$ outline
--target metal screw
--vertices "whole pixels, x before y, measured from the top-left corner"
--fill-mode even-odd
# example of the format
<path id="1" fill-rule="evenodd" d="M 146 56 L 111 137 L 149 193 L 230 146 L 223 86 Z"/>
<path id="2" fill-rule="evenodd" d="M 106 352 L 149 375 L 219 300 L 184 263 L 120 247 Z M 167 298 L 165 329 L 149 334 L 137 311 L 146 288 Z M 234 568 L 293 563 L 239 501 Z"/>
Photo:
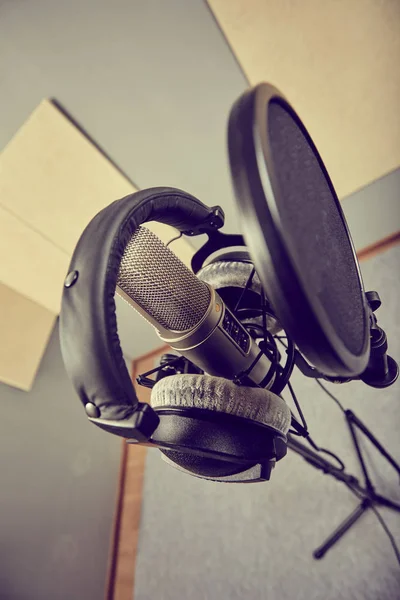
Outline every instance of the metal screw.
<path id="1" fill-rule="evenodd" d="M 98 408 L 92 403 L 87 403 L 85 406 L 86 415 L 92 418 L 97 418 L 100 416 L 100 412 Z"/>
<path id="2" fill-rule="evenodd" d="M 71 271 L 67 276 L 64 282 L 64 287 L 69 288 L 73 286 L 76 282 L 78 278 L 79 274 L 78 271 L 74 270 L 76 271 Z"/>

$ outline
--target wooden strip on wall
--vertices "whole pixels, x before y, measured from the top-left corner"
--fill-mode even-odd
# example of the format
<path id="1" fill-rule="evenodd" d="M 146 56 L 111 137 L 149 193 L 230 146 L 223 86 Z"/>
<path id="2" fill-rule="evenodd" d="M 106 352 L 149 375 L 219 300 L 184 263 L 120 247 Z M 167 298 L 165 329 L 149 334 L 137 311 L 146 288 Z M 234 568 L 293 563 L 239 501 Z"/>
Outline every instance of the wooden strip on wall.
<path id="1" fill-rule="evenodd" d="M 115 600 L 132 600 L 133 596 L 136 556 L 139 536 L 140 520 L 146 451 L 145 446 L 138 446 L 126 445 L 126 460 L 125 477 L 121 507 L 119 527 L 119 534 L 117 546 L 115 570 L 113 574 L 114 582 L 110 581 L 108 598 Z"/>
<path id="2" fill-rule="evenodd" d="M 363 261 L 373 257 L 374 256 L 388 250 L 396 245 L 400 244 L 400 231 L 394 234 L 383 239 L 376 243 L 361 250 L 357 254 L 359 261 Z"/>
<path id="3" fill-rule="evenodd" d="M 117 487 L 115 508 L 110 539 L 108 562 L 105 591 L 105 600 L 113 600 L 114 588 L 116 577 L 116 571 L 118 559 L 118 553 L 119 537 L 121 529 L 121 520 L 123 512 L 126 471 L 127 457 L 127 452 L 128 446 L 125 440 L 122 440 L 121 447 L 121 453 Z"/>
<path id="4" fill-rule="evenodd" d="M 146 453 L 147 447 L 124 443 L 124 448 L 122 452 L 119 490 L 116 507 L 116 515 L 114 521 L 114 529 L 110 551 L 110 560 L 106 591 L 106 600 L 132 600 L 134 587 L 135 567 L 140 525 L 140 517 Z M 164 346 L 133 362 L 132 373 L 133 382 L 138 374 L 151 369 L 155 364 L 156 358 L 166 350 Z M 136 393 L 141 402 L 150 402 L 151 390 L 135 384 Z"/>

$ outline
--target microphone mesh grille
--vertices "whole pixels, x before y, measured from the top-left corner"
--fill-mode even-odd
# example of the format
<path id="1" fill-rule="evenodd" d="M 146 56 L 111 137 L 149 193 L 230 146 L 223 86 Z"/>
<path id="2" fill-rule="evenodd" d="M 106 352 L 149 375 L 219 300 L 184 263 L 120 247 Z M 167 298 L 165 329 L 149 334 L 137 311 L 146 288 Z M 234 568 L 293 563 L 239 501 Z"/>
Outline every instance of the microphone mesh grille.
<path id="1" fill-rule="evenodd" d="M 165 328 L 176 331 L 184 331 L 197 325 L 207 311 L 211 298 L 210 289 L 191 272 L 173 252 L 169 250 L 159 238 L 145 227 L 139 227 L 135 232 L 125 248 L 120 265 L 117 284 L 130 298 L 144 309 L 155 322 Z"/>

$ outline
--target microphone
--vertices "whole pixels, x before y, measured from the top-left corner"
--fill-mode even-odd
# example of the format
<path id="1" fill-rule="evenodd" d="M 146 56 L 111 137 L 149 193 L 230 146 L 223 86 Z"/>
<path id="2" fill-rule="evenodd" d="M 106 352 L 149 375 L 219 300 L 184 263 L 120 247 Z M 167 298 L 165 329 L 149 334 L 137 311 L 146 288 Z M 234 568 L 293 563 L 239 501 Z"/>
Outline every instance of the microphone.
<path id="1" fill-rule="evenodd" d="M 145 227 L 139 227 L 132 236 L 126 247 L 120 264 L 117 282 L 117 293 L 155 328 L 161 340 L 199 367 L 208 374 L 240 382 L 269 388 L 273 384 L 275 373 L 273 365 L 239 321 L 227 307 L 219 295 L 211 286 L 197 278 L 191 270 L 155 235 Z"/>

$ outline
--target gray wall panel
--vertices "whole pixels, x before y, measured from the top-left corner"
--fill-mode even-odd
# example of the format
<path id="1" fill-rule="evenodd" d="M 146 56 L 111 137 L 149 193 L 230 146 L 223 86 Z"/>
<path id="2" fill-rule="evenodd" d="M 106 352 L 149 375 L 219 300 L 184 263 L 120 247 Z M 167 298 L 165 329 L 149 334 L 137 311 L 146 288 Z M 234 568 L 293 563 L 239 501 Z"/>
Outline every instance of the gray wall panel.
<path id="1" fill-rule="evenodd" d="M 74 599 L 97 600 L 103 597 L 111 531 L 114 513 L 121 448 L 121 440 L 105 433 L 89 423 L 63 368 L 56 326 L 52 336 L 32 391 L 27 393 L 0 383 L 0 470 L 1 476 L 0 509 L 0 598 L 6 600 L 69 600 Z"/>

